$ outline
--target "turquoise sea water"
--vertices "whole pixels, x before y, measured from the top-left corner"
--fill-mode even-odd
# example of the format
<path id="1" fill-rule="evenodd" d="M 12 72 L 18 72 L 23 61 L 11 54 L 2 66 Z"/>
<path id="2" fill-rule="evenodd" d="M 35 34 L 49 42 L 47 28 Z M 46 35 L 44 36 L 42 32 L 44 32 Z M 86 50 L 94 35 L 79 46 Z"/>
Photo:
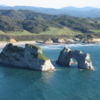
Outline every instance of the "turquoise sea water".
<path id="1" fill-rule="evenodd" d="M 69 45 L 70 48 L 75 49 L 79 49 L 85 51 L 83 52 L 88 52 L 92 55 L 91 56 L 95 70 L 96 71 L 81 71 L 76 68 L 64 68 L 55 64 L 55 60 L 56 60 L 58 56 L 60 51 L 64 46 L 65 45 L 53 45 L 49 46 L 40 46 L 42 47 L 45 54 L 47 56 L 51 59 L 53 63 L 56 67 L 56 71 L 52 72 L 38 72 L 30 70 L 26 70 L 14 68 L 8 68 L 1 66 L 0 67 L 0 100 L 100 100 L 100 45 L 92 45 L 88 46 L 76 45 Z"/>

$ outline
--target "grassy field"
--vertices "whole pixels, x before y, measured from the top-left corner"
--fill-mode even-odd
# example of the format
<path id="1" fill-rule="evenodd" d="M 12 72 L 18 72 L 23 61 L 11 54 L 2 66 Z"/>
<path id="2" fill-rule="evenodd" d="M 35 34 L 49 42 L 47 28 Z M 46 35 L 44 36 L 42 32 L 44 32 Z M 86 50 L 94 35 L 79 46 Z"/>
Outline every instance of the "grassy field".
<path id="1" fill-rule="evenodd" d="M 31 35 L 33 34 L 29 32 L 24 30 L 25 31 L 22 31 L 18 32 L 20 31 L 12 32 L 4 32 L 0 31 L 0 35 Z"/>
<path id="2" fill-rule="evenodd" d="M 100 33 L 100 30 L 90 30 L 95 33 Z"/>
<path id="3" fill-rule="evenodd" d="M 73 30 L 69 28 L 63 27 L 65 28 L 61 28 L 49 27 L 48 30 L 37 34 L 35 33 L 31 33 L 27 31 L 17 32 L 7 32 L 7 33 L 0 31 L 0 41 L 9 41 L 10 39 L 14 39 L 18 41 L 23 41 L 38 40 L 43 40 L 44 41 L 50 38 L 72 38 L 77 35 L 80 34 L 84 34 L 78 31 Z"/>
<path id="4" fill-rule="evenodd" d="M 71 30 L 71 29 L 66 27 L 62 28 L 48 27 L 50 28 L 46 31 L 41 33 L 42 34 L 55 35 L 74 35 L 81 34 L 81 32 L 73 30 Z"/>
<path id="5" fill-rule="evenodd" d="M 70 36 L 74 35 L 81 34 L 81 32 L 72 30 L 71 29 L 66 27 L 62 28 L 49 27 L 47 31 L 42 32 L 38 34 L 34 33 L 30 33 L 30 32 L 23 30 L 25 31 L 19 32 L 7 32 L 7 33 L 0 31 L 0 35 L 22 35 L 20 36 L 25 35 L 72 35 Z"/>

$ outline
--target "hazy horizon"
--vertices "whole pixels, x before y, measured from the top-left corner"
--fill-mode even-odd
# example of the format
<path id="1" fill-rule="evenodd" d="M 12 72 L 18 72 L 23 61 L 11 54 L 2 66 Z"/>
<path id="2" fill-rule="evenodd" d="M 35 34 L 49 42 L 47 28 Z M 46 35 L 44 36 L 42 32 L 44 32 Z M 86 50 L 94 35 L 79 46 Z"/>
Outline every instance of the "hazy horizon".
<path id="1" fill-rule="evenodd" d="M 79 8 L 88 7 L 100 8 L 99 3 L 100 5 L 100 0 L 69 0 L 71 1 L 67 0 L 54 0 L 56 1 L 52 0 L 45 0 L 47 1 L 41 0 L 27 0 L 29 1 L 21 0 L 0 0 L 0 5 L 7 6 L 31 6 L 36 7 L 51 8 L 58 8 L 56 9 L 67 7 L 75 7 Z"/>
<path id="2" fill-rule="evenodd" d="M 36 6 L 24 5 L 13 5 L 15 6 L 7 5 L 0 5 L 0 6 L 4 7 L 8 6 L 9 7 L 15 7 L 20 6 L 31 7 L 35 7 L 39 8 L 37 7 L 42 8 L 47 8 L 56 9 L 60 9 L 68 7 L 79 8 L 95 8 L 100 9 L 100 8 L 91 6 L 78 7 L 76 6 L 67 6 L 59 8 L 54 8 L 48 7 Z"/>

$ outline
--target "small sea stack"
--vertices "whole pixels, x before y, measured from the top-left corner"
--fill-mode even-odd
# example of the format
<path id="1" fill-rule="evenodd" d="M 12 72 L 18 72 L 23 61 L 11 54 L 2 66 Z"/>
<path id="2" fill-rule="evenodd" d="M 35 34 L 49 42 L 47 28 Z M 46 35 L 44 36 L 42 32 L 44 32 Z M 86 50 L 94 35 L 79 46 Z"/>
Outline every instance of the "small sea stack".
<path id="1" fill-rule="evenodd" d="M 31 69 L 35 70 L 44 71 L 51 71 L 55 69 L 50 60 L 50 59 L 45 56 L 44 55 L 41 48 L 37 46 L 29 44 L 26 44 L 24 48 L 22 47 L 14 46 L 14 45 L 10 43 L 6 45 L 0 54 L 0 64 L 4 64 L 5 66 L 9 66 L 21 68 Z"/>
<path id="2" fill-rule="evenodd" d="M 86 53 L 81 52 L 83 51 L 77 50 L 72 50 L 69 48 L 64 47 L 64 48 L 60 53 L 59 57 L 57 61 L 57 65 L 58 64 L 62 66 L 71 67 L 70 64 L 71 66 L 71 59 L 75 59 L 76 60 L 78 64 L 78 68 L 81 69 L 94 70 L 94 68 L 92 64 L 91 57 L 90 59 L 90 54 Z"/>

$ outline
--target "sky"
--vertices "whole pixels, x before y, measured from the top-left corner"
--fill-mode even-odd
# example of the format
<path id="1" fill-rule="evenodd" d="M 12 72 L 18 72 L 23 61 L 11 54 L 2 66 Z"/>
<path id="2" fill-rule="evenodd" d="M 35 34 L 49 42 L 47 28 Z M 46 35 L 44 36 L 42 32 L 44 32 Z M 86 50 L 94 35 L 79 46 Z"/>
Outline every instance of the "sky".
<path id="1" fill-rule="evenodd" d="M 93 7 L 100 8 L 100 0 L 0 0 L 0 5 L 17 6 L 15 5 L 20 6 L 34 6 L 38 7 L 53 8 L 62 8 L 67 6 L 82 7 Z"/>

